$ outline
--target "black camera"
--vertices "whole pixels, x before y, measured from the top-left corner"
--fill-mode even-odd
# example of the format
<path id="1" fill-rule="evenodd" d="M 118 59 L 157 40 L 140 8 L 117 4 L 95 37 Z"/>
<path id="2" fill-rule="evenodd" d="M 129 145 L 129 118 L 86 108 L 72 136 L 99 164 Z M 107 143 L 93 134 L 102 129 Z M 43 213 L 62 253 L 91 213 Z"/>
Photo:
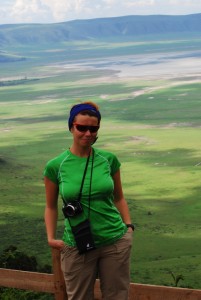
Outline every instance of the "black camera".
<path id="1" fill-rule="evenodd" d="M 63 208 L 62 209 L 63 213 L 65 218 L 77 216 L 79 214 L 83 211 L 82 205 L 81 205 L 80 201 L 74 201 L 70 202 L 68 204 L 64 204 Z"/>

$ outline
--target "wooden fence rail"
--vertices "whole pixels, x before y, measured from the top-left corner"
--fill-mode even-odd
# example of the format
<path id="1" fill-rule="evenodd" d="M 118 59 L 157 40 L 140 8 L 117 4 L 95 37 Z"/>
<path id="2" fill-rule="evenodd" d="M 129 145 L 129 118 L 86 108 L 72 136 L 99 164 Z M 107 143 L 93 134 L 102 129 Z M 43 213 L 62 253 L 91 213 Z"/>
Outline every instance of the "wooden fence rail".
<path id="1" fill-rule="evenodd" d="M 62 273 L 60 267 L 60 253 L 57 249 L 52 251 L 53 265 L 53 274 L 49 274 L 33 272 L 22 271 L 6 269 L 0 269 L 0 287 L 6 287 L 43 292 L 54 294 L 55 300 L 68 300 L 65 291 L 65 285 Z M 138 284 L 130 283 L 130 300 L 201 300 L 201 290 L 168 287 L 162 286 L 158 286 Z M 99 281 L 97 279 L 95 287 L 95 300 L 101 300 L 101 294 L 99 285 Z"/>

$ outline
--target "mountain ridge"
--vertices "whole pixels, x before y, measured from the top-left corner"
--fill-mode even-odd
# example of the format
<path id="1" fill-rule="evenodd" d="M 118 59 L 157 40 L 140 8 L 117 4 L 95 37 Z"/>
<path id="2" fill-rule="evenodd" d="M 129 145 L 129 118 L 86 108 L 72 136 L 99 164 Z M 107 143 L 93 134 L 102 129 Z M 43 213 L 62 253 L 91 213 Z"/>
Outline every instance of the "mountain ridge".
<path id="1" fill-rule="evenodd" d="M 24 45 L 38 43 L 42 44 L 47 43 L 63 42 L 77 40 L 103 39 L 114 38 L 132 37 L 134 38 L 144 36 L 160 34 L 201 33 L 201 14 L 191 14 L 189 15 L 145 15 L 134 15 L 117 17 L 75 20 L 60 23 L 42 24 L 9 24 L 0 25 L 0 47 L 6 45 L 11 45 L 12 43 Z"/>

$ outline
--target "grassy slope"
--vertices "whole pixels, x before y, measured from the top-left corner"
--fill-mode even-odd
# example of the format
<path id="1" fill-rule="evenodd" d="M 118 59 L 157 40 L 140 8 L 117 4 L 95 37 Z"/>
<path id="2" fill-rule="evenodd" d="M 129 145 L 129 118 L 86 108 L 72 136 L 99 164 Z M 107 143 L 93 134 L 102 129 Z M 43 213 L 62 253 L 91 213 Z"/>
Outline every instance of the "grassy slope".
<path id="1" fill-rule="evenodd" d="M 1 136 L 1 154 L 0 158 L 1 176 L 1 197 L 0 201 L 1 209 L 0 228 L 2 235 L 0 248 L 3 249 L 10 244 L 14 244 L 27 253 L 37 255 L 40 262 L 50 262 L 50 252 L 47 246 L 43 221 L 44 199 L 44 191 L 42 173 L 46 161 L 56 155 L 70 145 L 71 137 L 67 131 L 66 114 L 71 104 L 81 98 L 86 99 L 91 98 L 100 104 L 103 117 L 102 126 L 97 146 L 114 151 L 122 162 L 122 178 L 125 194 L 129 202 L 133 219 L 137 225 L 134 242 L 131 266 L 132 280 L 136 282 L 159 284 L 171 284 L 172 280 L 169 271 L 184 275 L 185 279 L 182 285 L 200 288 L 199 278 L 201 274 L 199 269 L 200 253 L 200 189 L 199 185 L 200 171 L 201 142 L 199 138 L 200 110 L 199 83 L 168 87 L 131 99 L 131 92 L 146 87 L 161 85 L 161 79 L 157 82 L 141 81 L 137 82 L 133 80 L 114 83 L 103 82 L 91 83 L 90 79 L 100 77 L 104 74 L 98 70 L 77 73 L 67 70 L 55 77 L 55 69 L 42 66 L 29 70 L 23 61 L 18 69 L 18 74 L 27 72 L 28 76 L 30 72 L 37 74 L 40 80 L 21 85 L 10 87 L 1 87 L 1 120 L 0 124 Z M 58 235 L 62 235 L 63 225 L 62 216 L 60 216 Z M 110 99 L 101 99 L 100 94 L 110 94 Z M 4 69 L 9 76 L 14 65 Z M 121 97 L 124 101 L 110 101 Z M 169 126 L 175 122 L 179 126 Z M 175 101 L 167 101 L 171 97 Z"/>

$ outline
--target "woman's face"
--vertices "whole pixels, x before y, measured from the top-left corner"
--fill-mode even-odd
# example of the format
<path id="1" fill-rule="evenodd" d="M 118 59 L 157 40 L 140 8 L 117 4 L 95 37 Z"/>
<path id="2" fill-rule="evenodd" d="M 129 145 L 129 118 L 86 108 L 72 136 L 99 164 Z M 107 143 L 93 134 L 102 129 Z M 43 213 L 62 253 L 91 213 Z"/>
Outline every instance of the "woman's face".
<path id="1" fill-rule="evenodd" d="M 93 116 L 85 115 L 78 114 L 75 118 L 73 122 L 73 127 L 72 125 L 71 131 L 73 135 L 74 139 L 74 143 L 79 146 L 85 147 L 89 147 L 95 141 L 98 131 L 98 118 Z"/>

